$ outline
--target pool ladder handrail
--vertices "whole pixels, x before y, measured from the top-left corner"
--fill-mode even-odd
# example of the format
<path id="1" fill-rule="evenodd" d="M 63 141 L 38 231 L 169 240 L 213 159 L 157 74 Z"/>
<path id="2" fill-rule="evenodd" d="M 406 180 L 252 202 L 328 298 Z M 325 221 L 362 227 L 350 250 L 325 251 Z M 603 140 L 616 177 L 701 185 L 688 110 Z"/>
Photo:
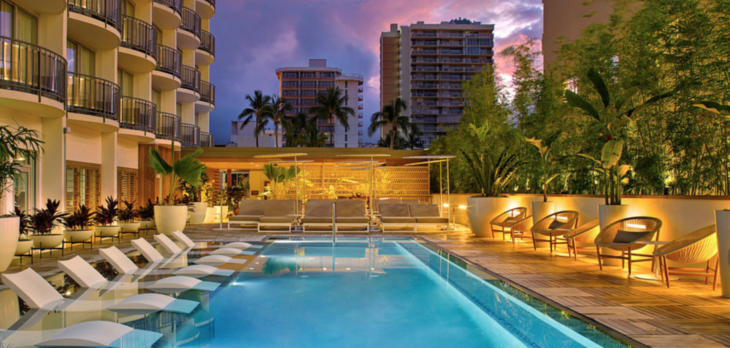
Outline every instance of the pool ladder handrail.
<path id="1" fill-rule="evenodd" d="M 333 203 L 333 213 L 332 217 L 333 221 L 333 227 L 332 238 L 333 245 L 337 244 L 336 243 L 336 233 L 337 229 L 336 224 L 336 205 L 337 204 Z"/>

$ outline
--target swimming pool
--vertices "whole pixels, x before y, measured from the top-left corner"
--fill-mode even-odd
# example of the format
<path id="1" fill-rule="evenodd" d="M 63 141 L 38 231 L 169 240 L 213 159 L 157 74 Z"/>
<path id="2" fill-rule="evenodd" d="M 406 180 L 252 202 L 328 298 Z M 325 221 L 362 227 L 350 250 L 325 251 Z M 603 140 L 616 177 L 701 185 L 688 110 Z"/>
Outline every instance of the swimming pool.
<path id="1" fill-rule="evenodd" d="M 418 242 L 410 239 L 356 238 L 340 239 L 334 246 L 331 240 L 309 238 L 297 240 L 277 240 L 266 244 L 246 266 L 245 270 L 237 274 L 202 302 L 204 306 L 158 345 L 164 347 L 375 347 L 620 347 L 627 346 L 587 324 L 568 316 L 563 318 L 558 309 L 539 310 L 543 304 L 495 279 L 483 279 Z"/>

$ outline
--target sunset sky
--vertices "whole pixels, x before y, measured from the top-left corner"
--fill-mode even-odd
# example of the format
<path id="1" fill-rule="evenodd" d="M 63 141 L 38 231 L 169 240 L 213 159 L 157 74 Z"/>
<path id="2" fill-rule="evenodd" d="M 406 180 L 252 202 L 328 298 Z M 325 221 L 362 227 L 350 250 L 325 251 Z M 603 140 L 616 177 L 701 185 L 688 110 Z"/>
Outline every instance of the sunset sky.
<path id="1" fill-rule="evenodd" d="M 217 86 L 216 107 L 210 119 L 210 126 L 218 144 L 228 143 L 230 136 L 230 121 L 235 120 L 242 109 L 246 107 L 245 96 L 260 88 L 265 94 L 278 94 L 278 82 L 275 72 L 277 68 L 287 66 L 307 66 L 309 58 L 326 58 L 328 65 L 341 68 L 344 73 L 357 73 L 365 76 L 364 111 L 367 124 L 370 115 L 379 109 L 379 39 L 381 32 L 389 30 L 390 23 L 396 23 L 400 26 L 422 21 L 436 23 L 460 17 L 494 25 L 496 61 L 500 74 L 508 81 L 511 68 L 497 54 L 505 47 L 523 41 L 525 37 L 542 38 L 542 0 L 515 0 L 509 1 L 487 0 L 232 0 L 218 0 L 211 32 L 216 36 L 216 62 L 212 66 L 211 82 Z"/>

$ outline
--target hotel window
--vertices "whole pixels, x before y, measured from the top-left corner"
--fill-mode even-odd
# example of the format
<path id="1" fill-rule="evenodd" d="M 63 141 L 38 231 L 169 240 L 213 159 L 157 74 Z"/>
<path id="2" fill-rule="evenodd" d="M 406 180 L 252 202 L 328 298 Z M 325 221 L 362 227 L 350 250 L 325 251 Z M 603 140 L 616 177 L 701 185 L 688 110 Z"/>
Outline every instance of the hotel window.
<path id="1" fill-rule="evenodd" d="M 316 96 L 317 92 L 316 90 L 302 90 L 301 93 L 302 96 Z"/>
<path id="2" fill-rule="evenodd" d="M 321 78 L 334 78 L 334 74 L 331 72 L 321 72 L 320 75 Z"/>
<path id="3" fill-rule="evenodd" d="M 10 37 L 18 40 L 28 42 L 33 44 L 37 44 L 38 38 L 37 18 L 20 8 L 6 1 L 0 1 L 0 36 Z"/>
<path id="4" fill-rule="evenodd" d="M 298 96 L 298 92 L 300 91 L 294 90 L 284 90 L 283 93 L 284 96 Z"/>
<path id="5" fill-rule="evenodd" d="M 161 92 L 155 89 L 152 89 L 152 100 L 155 105 L 156 105 L 158 110 L 162 107 L 160 107 L 161 103 Z"/>
<path id="6" fill-rule="evenodd" d="M 324 88 L 330 88 L 334 87 L 334 82 L 330 81 L 320 81 L 319 83 L 319 87 Z"/>
<path id="7" fill-rule="evenodd" d="M 316 77 L 314 72 L 303 72 L 302 74 L 302 78 L 314 78 Z"/>
<path id="8" fill-rule="evenodd" d="M 117 81 L 119 85 L 122 92 L 122 96 L 133 96 L 133 84 L 134 78 L 132 74 L 128 72 L 121 69 L 118 69 Z"/>
<path id="9" fill-rule="evenodd" d="M 66 210 L 70 212 L 74 211 L 81 205 L 85 205 L 94 211 L 100 202 L 100 165 L 67 161 L 66 170 Z"/>
<path id="10" fill-rule="evenodd" d="M 136 169 L 124 168 L 118 168 L 118 175 L 117 179 L 118 191 L 117 196 L 120 201 L 126 200 L 131 203 L 137 200 L 137 190 L 138 172 Z"/>
<path id="11" fill-rule="evenodd" d="M 310 88 L 317 87 L 317 82 L 315 81 L 303 81 L 302 80 L 301 87 L 306 88 Z"/>
<path id="12" fill-rule="evenodd" d="M 299 78 L 298 73 L 294 72 L 286 72 L 288 73 L 284 73 L 283 76 L 285 78 Z"/>
<path id="13" fill-rule="evenodd" d="M 282 86 L 285 87 L 298 87 L 298 81 L 283 81 Z"/>
<path id="14" fill-rule="evenodd" d="M 75 42 L 69 40 L 67 43 L 67 53 L 68 71 L 71 72 L 91 76 L 95 76 L 95 52 L 84 46 Z"/>
<path id="15" fill-rule="evenodd" d="M 35 162 L 27 163 L 27 159 L 17 160 L 21 163 L 20 172 L 16 174 L 13 182 L 14 186 L 15 201 L 15 205 L 22 210 L 29 212 L 36 207 L 35 202 L 35 194 L 36 180 L 35 171 L 36 169 Z"/>
<path id="16" fill-rule="evenodd" d="M 135 15 L 135 8 L 133 3 L 132 3 L 128 0 L 124 0 L 122 4 L 122 8 L 123 14 L 130 17 L 134 17 Z"/>

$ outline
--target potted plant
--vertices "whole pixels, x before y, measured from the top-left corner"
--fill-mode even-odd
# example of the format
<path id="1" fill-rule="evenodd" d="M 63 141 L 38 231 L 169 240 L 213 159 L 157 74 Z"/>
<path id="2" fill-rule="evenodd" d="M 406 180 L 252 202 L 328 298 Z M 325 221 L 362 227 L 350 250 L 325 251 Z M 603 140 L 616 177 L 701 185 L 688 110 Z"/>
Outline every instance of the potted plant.
<path id="1" fill-rule="evenodd" d="M 29 230 L 29 217 L 26 212 L 21 210 L 20 208 L 16 206 L 12 215 L 18 217 L 19 223 L 19 235 L 16 250 L 14 254 L 15 256 L 28 255 L 33 245 L 33 241 L 29 238 L 28 234 Z"/>
<path id="2" fill-rule="evenodd" d="M 110 238 L 119 237 L 120 226 L 114 224 L 119 211 L 118 207 L 119 201 L 110 196 L 106 198 L 106 206 L 102 205 L 98 207 L 94 219 L 98 225 L 94 226 L 94 233 L 97 238 Z"/>
<path id="3" fill-rule="evenodd" d="M 0 211 L 9 211 L 14 205 L 13 198 L 14 178 L 19 173 L 23 160 L 27 163 L 36 160 L 43 143 L 36 131 L 21 126 L 13 127 L 9 125 L 1 125 L 0 130 Z M 0 215 L 0 272 L 5 271 L 12 261 L 18 244 L 20 229 L 20 217 L 10 215 Z"/>
<path id="4" fill-rule="evenodd" d="M 150 149 L 149 155 L 151 167 L 162 176 L 163 180 L 167 180 L 170 188 L 169 195 L 163 199 L 163 204 L 155 206 L 154 217 L 158 232 L 164 234 L 169 235 L 175 231 L 183 231 L 186 225 L 188 208 L 184 205 L 175 204 L 174 194 L 175 190 L 179 185 L 182 180 L 197 186 L 205 167 L 199 160 L 195 159 L 202 154 L 202 150 L 198 149 L 193 153 L 185 156 L 169 164 L 156 149 Z M 174 142 L 171 148 L 171 153 L 174 154 Z"/>
<path id="5" fill-rule="evenodd" d="M 75 243 L 83 243 L 89 241 L 93 236 L 93 229 L 91 228 L 92 222 L 92 218 L 95 213 L 85 205 L 80 205 L 76 211 L 62 218 L 61 222 L 65 228 L 63 232 L 64 240 L 72 244 Z"/>
<path id="6" fill-rule="evenodd" d="M 134 206 L 134 202 L 129 202 L 125 200 L 122 202 L 123 208 L 118 210 L 118 222 L 117 224 L 120 228 L 120 233 L 122 234 L 127 233 L 138 234 L 140 227 L 140 222 L 135 221 L 138 216 L 138 210 Z"/>
<path id="7" fill-rule="evenodd" d="M 546 137 L 545 141 L 536 138 L 526 139 L 527 142 L 538 149 L 540 166 L 536 168 L 538 172 L 538 182 L 543 194 L 543 200 L 531 202 L 532 206 L 533 224 L 537 224 L 538 221 L 551 214 L 555 211 L 555 202 L 548 202 L 548 188 L 550 183 L 561 174 L 557 172 L 558 162 L 558 158 L 553 151 L 551 147 L 561 132 L 555 132 Z"/>
<path id="8" fill-rule="evenodd" d="M 143 230 L 147 230 L 155 228 L 154 217 L 154 203 L 149 198 L 147 204 L 138 208 L 137 212 L 138 220 L 140 224 L 139 229 Z"/>
<path id="9" fill-rule="evenodd" d="M 209 178 L 206 171 L 202 170 L 200 180 L 196 183 L 191 183 L 181 179 L 180 189 L 183 193 L 183 197 L 187 197 L 190 201 L 188 204 L 190 215 L 190 224 L 201 224 L 205 222 L 207 213 L 207 203 L 202 201 L 202 190 L 207 185 Z"/>
<path id="10" fill-rule="evenodd" d="M 48 199 L 44 209 L 36 209 L 34 213 L 29 218 L 29 225 L 33 233 L 30 237 L 33 241 L 33 249 L 55 249 L 64 242 L 63 233 L 53 233 L 60 220 L 68 214 L 59 211 L 60 201 Z"/>

